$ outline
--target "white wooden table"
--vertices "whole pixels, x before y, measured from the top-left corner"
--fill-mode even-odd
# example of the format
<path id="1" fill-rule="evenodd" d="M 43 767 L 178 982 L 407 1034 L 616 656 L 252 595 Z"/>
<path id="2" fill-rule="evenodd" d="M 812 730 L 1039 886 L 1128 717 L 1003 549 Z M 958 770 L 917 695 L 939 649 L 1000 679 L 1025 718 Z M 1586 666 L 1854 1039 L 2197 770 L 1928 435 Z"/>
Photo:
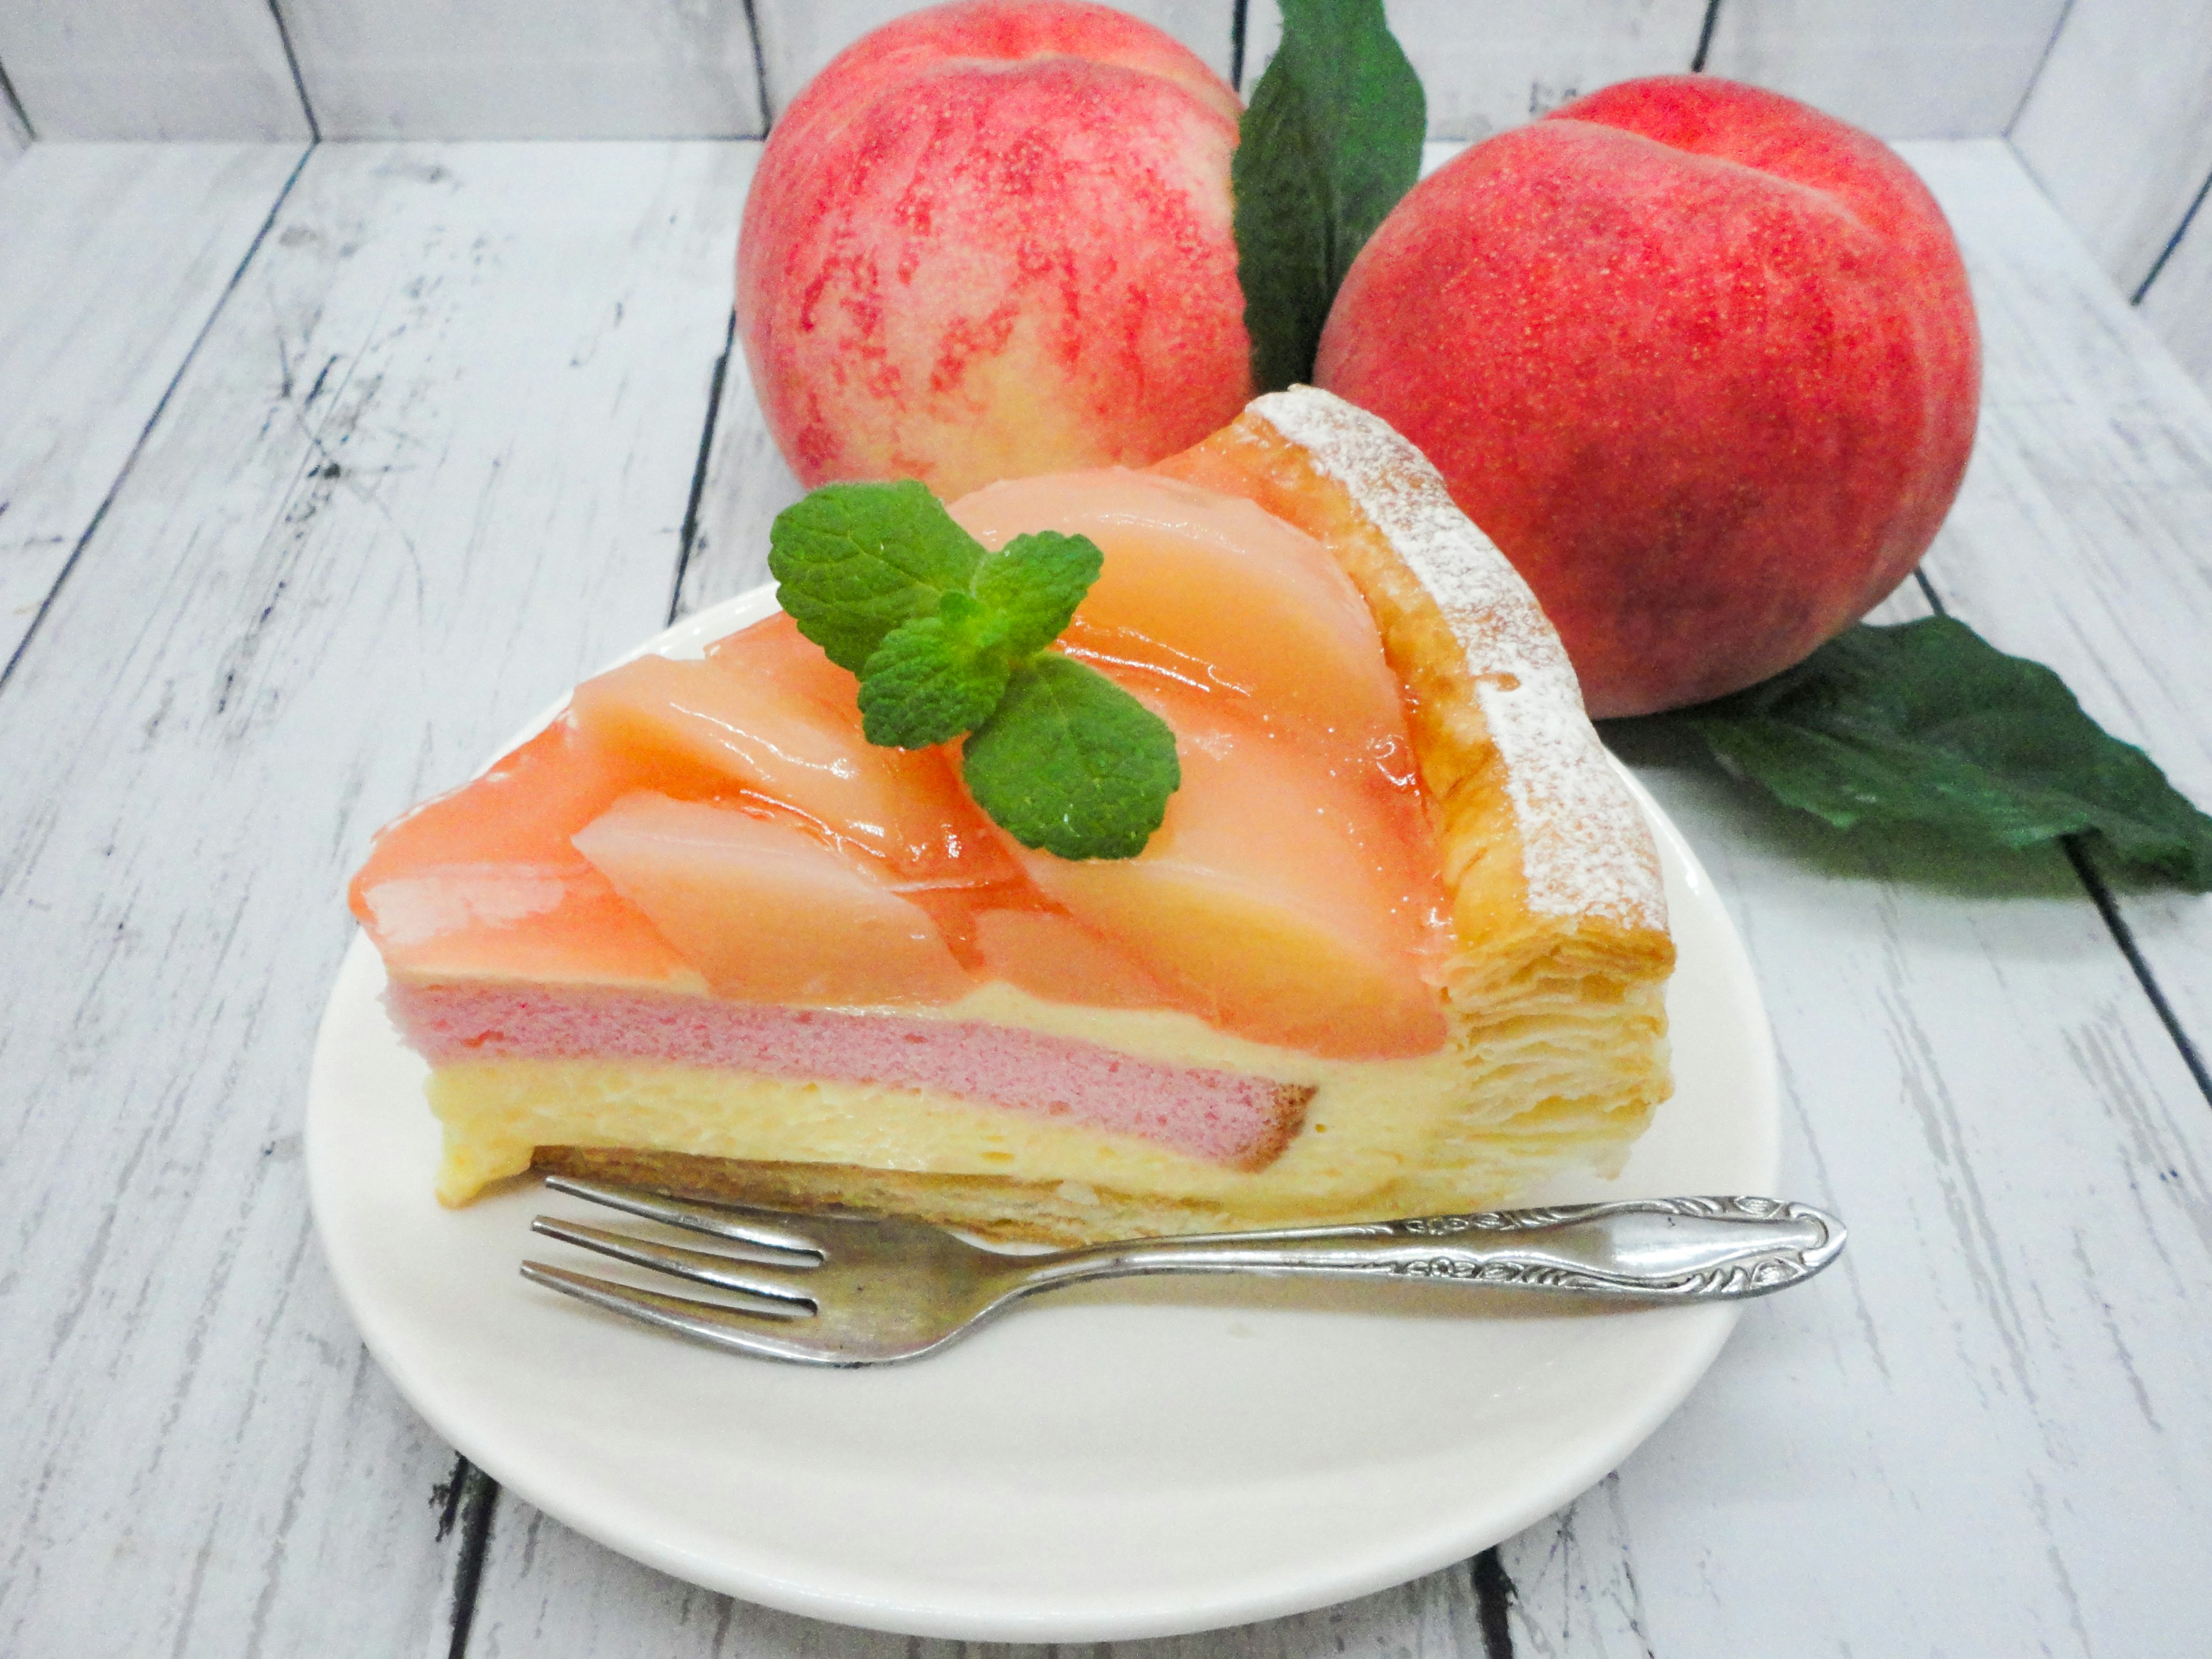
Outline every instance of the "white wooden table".
<path id="1" fill-rule="evenodd" d="M 339 890 L 378 823 L 459 777 L 571 680 L 678 613 L 760 580 L 769 518 L 795 495 L 726 342 L 731 250 L 757 144 L 704 143 L 33 147 L 0 184 L 0 1655 L 940 1656 L 957 1646 L 833 1629 L 698 1592 L 604 1552 L 494 1489 L 428 1433 L 368 1360 L 336 1300 L 307 1217 L 298 1132 L 310 1036 L 349 928 Z M 1620 1472 L 1559 1514 L 1474 1561 L 1358 1603 L 1245 1631 L 1104 1650 L 1134 1655 L 2186 1655 L 2212 1650 L 2203 1577 L 2212 1534 L 2212 903 L 2118 885 L 2057 852 L 2002 862 L 1901 837 L 1863 846 L 1763 804 L 1680 746 L 1647 740 L 1628 755 L 1711 866 L 1754 953 L 1785 1068 L 1788 1191 L 1844 1212 L 1856 1237 L 1840 1272 L 1750 1311 L 1705 1384 Z M 1990 357 L 1980 448 L 1953 520 L 1891 616 L 1941 605 L 2063 672 L 2094 714 L 2212 802 L 2212 406 L 2164 354 L 2000 141 L 1907 145 L 1955 221 L 1972 267 Z"/>

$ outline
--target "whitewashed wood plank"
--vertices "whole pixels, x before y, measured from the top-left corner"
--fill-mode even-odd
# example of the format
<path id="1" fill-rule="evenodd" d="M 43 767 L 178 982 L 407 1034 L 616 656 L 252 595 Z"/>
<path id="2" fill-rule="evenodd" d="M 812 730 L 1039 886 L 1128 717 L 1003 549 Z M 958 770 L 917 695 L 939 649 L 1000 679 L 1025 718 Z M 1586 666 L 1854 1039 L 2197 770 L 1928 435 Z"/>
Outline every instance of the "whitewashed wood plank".
<path id="1" fill-rule="evenodd" d="M 8 325 L 0 333 L 0 665 L 11 658 L 53 584 L 87 531 L 202 330 L 259 234 L 302 153 L 296 146 L 42 144 L 0 179 L 0 287 Z"/>
<path id="2" fill-rule="evenodd" d="M 561 686 L 664 620 L 713 361 L 722 345 L 743 150 L 730 145 L 325 147 L 317 151 L 0 697 L 0 973 L 11 1002 L 0 1036 L 0 1209 L 7 1218 L 0 1294 L 23 1362 L 0 1368 L 0 1483 L 16 1496 L 0 1523 L 0 1652 L 441 1653 L 453 1540 L 437 1540 L 431 1493 L 453 1465 L 366 1360 L 310 1239 L 297 1132 L 309 1048 L 324 994 L 351 929 L 339 891 L 374 826 L 427 792 L 457 781 Z"/>
<path id="3" fill-rule="evenodd" d="M 2002 134 L 2021 106 L 2069 0 L 1722 0 L 1705 67 L 1709 72 L 1753 83 L 1794 96 L 1888 139 L 1973 137 Z"/>
<path id="4" fill-rule="evenodd" d="M 2075 0 L 2009 136 L 2033 174 L 2082 236 L 2104 270 L 2130 295 L 2148 276 L 2212 168 L 2212 9 L 2197 0 Z"/>
<path id="5" fill-rule="evenodd" d="M 0 0 L 0 61 L 37 135 L 46 140 L 206 140 L 269 141 L 309 138 L 312 125 L 301 100 L 275 12 L 267 0 Z"/>
<path id="6" fill-rule="evenodd" d="M 1181 1638 L 1051 1647 L 908 1638 L 820 1623 L 703 1591 L 603 1550 L 514 1497 L 503 1494 L 488 1555 L 469 1650 L 482 1659 L 526 1655 L 535 1659 L 950 1659 L 987 1654 L 1000 1659 L 1082 1654 L 1091 1659 L 1474 1659 L 1484 1654 L 1480 1600 L 1464 1563 L 1407 1585 L 1315 1613 Z"/>
<path id="7" fill-rule="evenodd" d="M 921 9 L 913 0 L 754 0 L 770 118 L 786 109 L 794 97 L 837 53 L 865 34 L 905 13 Z M 1179 40 L 1225 79 L 1231 74 L 1234 0 L 1122 0 L 1116 9 L 1149 21 Z M 1272 0 L 1254 0 L 1255 8 Z"/>
<path id="8" fill-rule="evenodd" d="M 1686 71 L 1691 67 L 1704 21 L 1705 0 L 1389 0 L 1387 14 L 1394 33 L 1424 82 L 1429 131 L 1435 138 L 1478 139 L 1521 123 L 1601 86 L 1635 76 Z M 1280 16 L 1273 0 L 1249 0 L 1243 87 L 1248 99 L 1280 40 Z"/>
<path id="9" fill-rule="evenodd" d="M 2058 214 L 2002 150 L 1909 151 L 1960 228 L 1984 321 L 1990 368 L 1978 468 L 1990 486 L 1965 495 L 1928 567 L 1945 602 L 1999 645 L 2057 667 L 2096 719 L 2157 759 L 2177 786 L 2209 810 L 2212 804 L 2212 402 L 2152 337 L 2145 319 L 2127 306 Z M 2212 898 L 2148 889 L 2124 895 L 2121 910 L 2200 1054 L 2212 1054 Z M 2183 276 L 2204 285 L 2201 264 Z"/>
<path id="10" fill-rule="evenodd" d="M 759 135 L 764 129 L 755 47 L 744 6 L 691 4 L 691 0 L 516 0 L 459 7 L 431 0 L 284 0 L 284 13 L 308 97 L 325 138 L 720 138 Z"/>
<path id="11" fill-rule="evenodd" d="M 2212 392 L 2212 210 L 2202 205 L 2202 198 L 2196 212 L 2142 298 L 2140 313 L 2181 365 L 2203 389 Z"/>

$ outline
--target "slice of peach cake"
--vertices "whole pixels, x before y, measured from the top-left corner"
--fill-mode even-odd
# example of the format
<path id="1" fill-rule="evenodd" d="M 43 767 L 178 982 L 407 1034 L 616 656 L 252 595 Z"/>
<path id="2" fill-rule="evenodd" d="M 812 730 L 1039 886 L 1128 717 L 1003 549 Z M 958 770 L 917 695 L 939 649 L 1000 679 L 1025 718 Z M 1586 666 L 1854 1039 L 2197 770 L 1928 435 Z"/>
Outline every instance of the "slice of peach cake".
<path id="1" fill-rule="evenodd" d="M 952 503 L 945 531 L 988 558 L 1046 532 L 1093 561 L 1072 622 L 990 683 L 968 741 L 896 748 L 868 738 L 938 682 L 889 661 L 866 593 L 842 600 L 863 627 L 857 647 L 805 605 L 769 617 L 686 660 L 646 655 L 582 684 L 557 720 L 476 780 L 388 827 L 352 885 L 352 905 L 385 957 L 392 1018 L 433 1067 L 428 1092 L 446 1137 L 438 1196 L 460 1204 L 490 1182 L 538 1165 L 788 1204 L 883 1207 L 1010 1237 L 1060 1240 L 1367 1218 L 1486 1206 L 1565 1167 L 1616 1168 L 1668 1088 L 1662 991 L 1672 959 L 1651 835 L 1584 717 L 1571 671 L 1530 594 L 1416 452 L 1371 416 L 1304 388 L 1259 399 L 1230 428 L 1147 472 L 1105 471 L 1000 483 Z M 1110 806 L 1148 787 L 1121 741 L 1166 770 L 1148 821 L 1109 848 L 1070 842 L 1056 778 L 1070 767 Z M 920 633 L 993 640 L 965 593 L 945 599 Z M 1127 720 L 1086 726 L 1066 710 L 1102 678 Z"/>

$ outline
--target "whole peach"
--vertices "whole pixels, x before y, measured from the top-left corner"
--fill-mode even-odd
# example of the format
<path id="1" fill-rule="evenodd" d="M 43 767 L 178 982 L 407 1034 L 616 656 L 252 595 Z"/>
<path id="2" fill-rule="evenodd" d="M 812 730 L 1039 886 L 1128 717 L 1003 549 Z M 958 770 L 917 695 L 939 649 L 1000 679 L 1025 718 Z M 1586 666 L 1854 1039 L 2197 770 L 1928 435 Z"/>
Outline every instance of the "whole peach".
<path id="1" fill-rule="evenodd" d="M 1191 444 L 1235 416 L 1251 392 L 1228 185 L 1240 106 L 1234 94 L 1187 50 L 1155 28 L 1103 7 L 1056 0 L 972 0 L 902 17 L 844 52 L 799 96 L 770 135 L 746 207 L 738 259 L 738 325 L 772 435 L 803 482 L 910 476 L 948 499 L 1002 477 L 1110 464 L 1145 465 Z"/>
<path id="2" fill-rule="evenodd" d="M 1338 295 L 1320 343 L 1317 382 L 1389 420 L 1438 466 L 1456 500 L 1527 578 L 1565 641 L 1594 715 L 1622 715 L 1680 706 L 1743 688 L 1792 665 L 1862 616 L 1911 571 L 1956 494 L 1973 440 L 1979 385 L 1979 341 L 1966 272 L 1940 208 L 1900 159 L 1873 137 L 1784 96 L 1699 75 L 1623 82 L 1474 147 L 1410 191 L 1363 250 Z"/>

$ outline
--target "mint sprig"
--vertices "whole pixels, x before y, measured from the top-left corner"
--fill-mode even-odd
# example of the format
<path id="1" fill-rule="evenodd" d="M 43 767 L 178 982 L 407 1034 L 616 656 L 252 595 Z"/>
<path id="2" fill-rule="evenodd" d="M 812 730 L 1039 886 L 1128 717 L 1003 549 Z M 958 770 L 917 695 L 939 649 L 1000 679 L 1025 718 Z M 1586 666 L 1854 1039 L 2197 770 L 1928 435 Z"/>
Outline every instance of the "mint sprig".
<path id="1" fill-rule="evenodd" d="M 1844 829 L 1912 823 L 2016 849 L 2080 833 L 2098 838 L 2120 863 L 2196 891 L 2212 890 L 2212 820 L 2171 786 L 2146 754 L 2099 727 L 2052 670 L 1997 651 L 1957 619 L 1938 617 L 1896 626 L 1857 625 L 1794 668 L 1735 695 L 1672 715 L 1695 730 L 1727 768 L 1762 785 L 1784 801 Z"/>
<path id="2" fill-rule="evenodd" d="M 1281 0 L 1283 37 L 1243 117 L 1231 170 L 1235 231 L 1255 385 L 1262 392 L 1310 380 L 1320 336 L 1338 288 L 1369 236 L 1419 177 L 1425 123 L 1425 95 L 1419 77 L 1388 28 L 1382 0 Z"/>
<path id="3" fill-rule="evenodd" d="M 916 749 L 971 733 L 963 747 L 963 778 L 980 806 L 1024 845 L 1070 859 L 1124 859 L 1142 852 L 1181 780 L 1172 729 L 1121 688 L 1084 665 L 1049 651 L 1101 571 L 1103 555 L 1089 538 L 1047 532 L 1018 536 L 995 552 L 985 550 L 918 482 L 825 485 L 778 516 L 772 528 L 769 564 L 781 602 L 804 635 L 860 678 L 858 700 L 868 742 Z"/>

